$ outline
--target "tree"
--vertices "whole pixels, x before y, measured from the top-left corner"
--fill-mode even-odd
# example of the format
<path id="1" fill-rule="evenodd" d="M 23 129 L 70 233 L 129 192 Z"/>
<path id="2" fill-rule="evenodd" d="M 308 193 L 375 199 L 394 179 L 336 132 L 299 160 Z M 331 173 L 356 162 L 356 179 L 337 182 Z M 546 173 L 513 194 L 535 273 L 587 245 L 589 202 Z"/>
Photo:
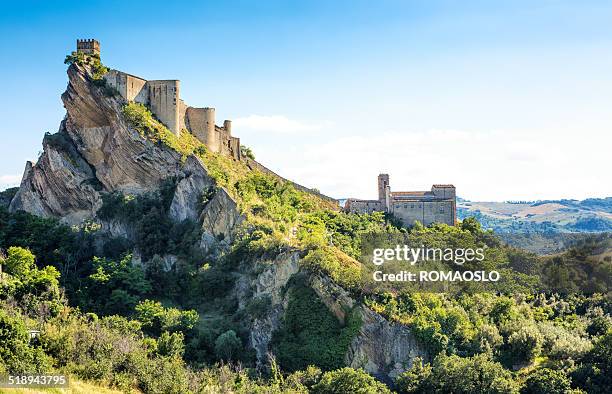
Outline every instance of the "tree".
<path id="1" fill-rule="evenodd" d="M 160 335 L 162 331 L 176 332 L 179 331 L 186 332 L 192 329 L 199 319 L 198 313 L 194 310 L 188 310 L 184 311 L 174 308 L 166 308 L 159 301 L 146 300 L 141 302 L 135 307 L 136 317 L 142 324 L 143 330 L 149 334 L 155 336 Z"/>
<path id="2" fill-rule="evenodd" d="M 524 325 L 516 331 L 511 334 L 508 339 L 508 344 L 507 355 L 510 361 L 514 363 L 530 363 L 540 354 L 543 341 L 543 337 L 538 328 L 533 325 Z"/>
<path id="3" fill-rule="evenodd" d="M 12 316 L 6 311 L 0 309 L 0 373 L 10 372 L 15 373 L 20 373 L 49 372 L 51 365 L 51 360 L 43 351 L 40 347 L 34 347 L 30 345 L 29 336 L 24 322 L 20 315 Z"/>
<path id="4" fill-rule="evenodd" d="M 118 261 L 102 258 L 94 257 L 93 262 L 94 273 L 87 277 L 87 285 L 86 294 L 92 308 L 97 312 L 105 314 L 120 314 L 125 315 L 131 312 L 138 301 L 140 300 L 151 291 L 151 284 L 145 277 L 145 273 L 141 267 L 133 264 L 131 260 L 132 256 L 128 254 Z"/>
<path id="5" fill-rule="evenodd" d="M 399 375 L 395 383 L 398 393 L 403 394 L 424 394 L 430 391 L 431 387 L 429 387 L 429 380 L 431 376 L 432 370 L 431 366 L 428 364 L 423 365 L 422 359 L 418 357 L 413 360 L 412 368 Z"/>
<path id="6" fill-rule="evenodd" d="M 582 364 L 572 375 L 574 381 L 581 387 L 585 389 L 590 393 L 597 394 L 609 393 L 612 386 L 612 329 L 598 339 L 589 353 L 584 358 Z"/>
<path id="7" fill-rule="evenodd" d="M 3 264 L 5 272 L 18 278 L 21 279 L 28 277 L 31 270 L 35 269 L 35 256 L 27 249 L 20 247 L 10 247 L 8 250 L 8 254 Z"/>
<path id="8" fill-rule="evenodd" d="M 431 375 L 429 377 L 427 382 L 431 388 L 428 392 L 438 393 L 471 394 L 516 394 L 518 390 L 516 382 L 514 381 L 510 372 L 504 369 L 502 365 L 492 360 L 488 354 L 480 354 L 473 357 L 465 358 L 454 355 L 450 356 L 442 355 L 438 356 L 434 361 Z"/>
<path id="9" fill-rule="evenodd" d="M 184 336 L 181 332 L 175 333 L 171 333 L 164 331 L 160 336 L 157 341 L 157 353 L 163 356 L 174 357 L 182 357 L 184 353 Z"/>
<path id="10" fill-rule="evenodd" d="M 547 369 L 549 368 L 541 368 L 543 369 L 538 369 L 531 373 L 520 390 L 521 394 L 567 394 L 570 390 L 570 380 L 562 371 Z"/>
<path id="11" fill-rule="evenodd" d="M 362 370 L 357 370 L 347 367 L 333 371 L 326 372 L 318 383 L 312 389 L 312 393 L 317 394 L 344 394 L 348 393 L 355 394 L 389 394 L 392 392 L 382 383 L 377 381 L 371 376 Z"/>
<path id="12" fill-rule="evenodd" d="M 235 357 L 242 348 L 242 343 L 233 330 L 228 330 L 219 336 L 215 341 L 215 352 L 217 357 L 225 361 L 230 361 L 235 360 Z"/>

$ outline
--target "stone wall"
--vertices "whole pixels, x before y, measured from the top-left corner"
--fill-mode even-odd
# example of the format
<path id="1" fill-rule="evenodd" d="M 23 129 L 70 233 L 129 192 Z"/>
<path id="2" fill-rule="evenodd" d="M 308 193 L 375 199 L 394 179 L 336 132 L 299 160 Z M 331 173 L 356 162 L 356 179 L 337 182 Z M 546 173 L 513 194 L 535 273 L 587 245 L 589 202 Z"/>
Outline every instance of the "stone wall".
<path id="1" fill-rule="evenodd" d="M 179 80 L 156 80 L 154 81 L 148 81 L 147 85 L 149 89 L 149 103 L 151 110 L 157 117 L 164 124 L 176 135 L 180 135 L 180 121 L 178 101 L 180 94 Z"/>
<path id="2" fill-rule="evenodd" d="M 147 81 L 141 78 L 115 70 L 110 70 L 104 77 L 108 85 L 116 89 L 122 97 L 123 97 L 128 101 L 133 101 L 147 105 L 149 104 L 148 90 L 146 86 Z"/>
<path id="3" fill-rule="evenodd" d="M 394 200 L 391 205 L 391 213 L 397 218 L 401 220 L 404 225 L 409 226 L 413 225 L 416 220 L 425 225 L 429 225 L 433 223 L 445 223 L 451 225 L 455 225 L 454 203 L 450 200 L 413 201 L 408 201 Z"/>
<path id="4" fill-rule="evenodd" d="M 345 210 L 352 213 L 371 213 L 377 211 L 382 211 L 384 210 L 383 206 L 380 201 L 376 200 L 365 200 L 351 199 L 347 199 L 345 207 Z"/>

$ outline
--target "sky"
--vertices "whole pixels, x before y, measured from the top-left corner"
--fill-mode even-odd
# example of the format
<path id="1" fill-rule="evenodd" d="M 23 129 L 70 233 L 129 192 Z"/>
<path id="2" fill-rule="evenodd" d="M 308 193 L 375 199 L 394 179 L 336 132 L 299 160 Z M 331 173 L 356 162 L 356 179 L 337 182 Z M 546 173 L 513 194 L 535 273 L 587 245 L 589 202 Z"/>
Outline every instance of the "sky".
<path id="1" fill-rule="evenodd" d="M 26 160 L 37 160 L 45 131 L 56 132 L 65 113 L 60 97 L 68 82 L 63 57 L 74 49 L 76 38 L 96 38 L 101 42 L 103 64 L 148 79 L 181 79 L 181 96 L 191 107 L 216 107 L 217 123 L 233 119 L 233 134 L 254 151 L 258 160 L 279 174 L 334 197 L 376 198 L 376 175 L 389 172 L 392 190 L 427 190 L 435 183 L 453 183 L 460 197 L 476 201 L 529 200 L 612 196 L 612 2 L 606 1 L 315 1 L 103 1 L 77 2 L 47 1 L 3 1 L 0 16 L 0 73 L 3 77 L 0 99 L 0 189 L 19 184 Z"/>

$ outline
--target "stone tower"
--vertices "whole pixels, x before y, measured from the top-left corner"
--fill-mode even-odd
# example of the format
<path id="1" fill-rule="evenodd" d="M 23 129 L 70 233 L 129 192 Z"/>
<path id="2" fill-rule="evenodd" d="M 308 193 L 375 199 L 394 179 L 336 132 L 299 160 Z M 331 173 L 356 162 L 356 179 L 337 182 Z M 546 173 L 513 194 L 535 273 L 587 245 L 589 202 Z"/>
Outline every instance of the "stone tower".
<path id="1" fill-rule="evenodd" d="M 386 194 L 387 186 L 389 186 L 389 175 L 387 174 L 379 174 L 378 179 L 378 195 L 379 201 L 383 202 L 384 203 L 386 199 Z"/>
<path id="2" fill-rule="evenodd" d="M 83 53 L 89 55 L 100 56 L 100 44 L 97 40 L 93 39 L 77 39 L 77 53 Z"/>

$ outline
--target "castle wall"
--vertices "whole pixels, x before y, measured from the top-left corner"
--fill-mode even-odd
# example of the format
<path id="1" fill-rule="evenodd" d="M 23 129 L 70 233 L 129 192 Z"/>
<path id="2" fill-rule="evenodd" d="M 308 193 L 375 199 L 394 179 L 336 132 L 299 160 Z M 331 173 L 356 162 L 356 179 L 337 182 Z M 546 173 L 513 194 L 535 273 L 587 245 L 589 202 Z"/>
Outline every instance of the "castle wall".
<path id="1" fill-rule="evenodd" d="M 433 185 L 431 190 L 434 195 L 439 198 L 446 198 L 444 199 L 453 198 L 453 200 L 456 196 L 456 190 L 454 186 L 450 185 Z"/>
<path id="2" fill-rule="evenodd" d="M 123 96 L 129 101 L 134 101 L 145 105 L 149 105 L 149 97 L 148 90 L 146 85 L 147 81 L 143 79 L 127 74 L 125 74 L 126 76 L 125 84 L 126 96 Z"/>
<path id="3" fill-rule="evenodd" d="M 352 213 L 371 213 L 377 211 L 384 211 L 383 205 L 380 201 L 376 200 L 368 200 L 348 199 L 345 206 L 345 210 Z"/>
<path id="4" fill-rule="evenodd" d="M 240 139 L 236 137 L 231 137 L 230 135 L 229 140 L 229 155 L 233 157 L 234 159 L 239 160 L 240 160 L 241 156 L 240 147 Z M 227 136 L 227 131 L 225 133 Z"/>
<path id="5" fill-rule="evenodd" d="M 149 98 L 147 85 L 147 81 L 141 78 L 115 70 L 110 70 L 104 77 L 108 85 L 116 89 L 120 94 L 124 98 L 128 101 L 133 101 L 147 105 L 149 104 Z"/>
<path id="6" fill-rule="evenodd" d="M 188 107 L 182 99 L 179 99 L 178 102 L 179 123 L 179 127 L 181 129 L 179 130 L 188 129 L 187 124 L 186 115 L 186 111 Z"/>
<path id="7" fill-rule="evenodd" d="M 435 223 L 445 223 L 451 225 L 455 225 L 455 219 L 454 204 L 452 200 L 434 200 L 410 201 L 394 200 L 391 204 L 391 213 L 396 217 L 401 220 L 403 225 L 410 226 L 417 220 L 426 226 Z"/>
<path id="8" fill-rule="evenodd" d="M 215 126 L 215 108 L 201 108 L 187 107 L 185 118 L 185 122 L 191 132 L 212 151 L 218 153 L 221 151 L 220 140 L 220 136 Z"/>
<path id="9" fill-rule="evenodd" d="M 180 94 L 178 80 L 157 80 L 155 81 L 148 81 L 147 85 L 149 92 L 149 103 L 151 110 L 163 124 L 165 124 L 177 137 L 180 133 L 180 125 L 179 106 L 178 102 Z"/>

